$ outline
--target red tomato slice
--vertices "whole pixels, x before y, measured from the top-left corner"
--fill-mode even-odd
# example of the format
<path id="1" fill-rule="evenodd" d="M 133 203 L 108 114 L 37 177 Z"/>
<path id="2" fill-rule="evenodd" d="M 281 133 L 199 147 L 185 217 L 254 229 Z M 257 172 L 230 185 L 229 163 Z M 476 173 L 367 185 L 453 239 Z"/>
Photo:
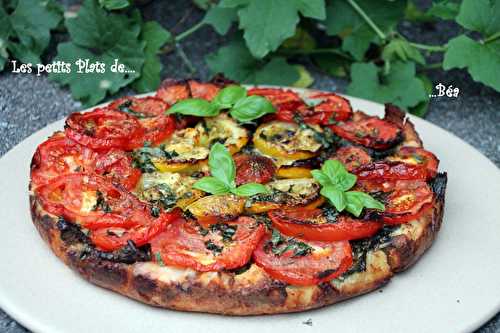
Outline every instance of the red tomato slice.
<path id="1" fill-rule="evenodd" d="M 162 83 L 156 94 L 156 97 L 171 105 L 175 104 L 177 101 L 186 99 L 190 97 L 190 90 L 186 80 L 165 79 Z"/>
<path id="2" fill-rule="evenodd" d="M 353 173 L 357 175 L 358 180 L 371 180 L 375 179 L 394 180 L 425 180 L 427 177 L 427 170 L 421 165 L 415 165 L 398 162 L 380 161 L 363 165 L 353 170 Z"/>
<path id="3" fill-rule="evenodd" d="M 119 182 L 125 189 L 130 190 L 134 188 L 141 176 L 140 170 L 133 167 L 132 164 L 132 159 L 128 154 L 121 150 L 112 149 L 108 152 L 99 156 L 94 163 L 93 168 L 96 173 L 110 179 L 113 182 Z"/>
<path id="4" fill-rule="evenodd" d="M 427 178 L 430 179 L 436 177 L 439 161 L 435 155 L 429 151 L 422 148 L 408 147 L 401 147 L 397 152 L 395 156 L 387 158 L 391 161 L 400 161 L 406 163 L 406 164 L 423 166 L 427 171 Z"/>
<path id="5" fill-rule="evenodd" d="M 145 131 L 144 135 L 135 138 L 129 143 L 128 148 L 131 149 L 142 147 L 147 141 L 151 144 L 155 145 L 160 143 L 166 139 L 173 133 L 176 128 L 174 117 L 169 115 L 161 115 L 156 117 L 140 119 L 139 120 Z"/>
<path id="6" fill-rule="evenodd" d="M 336 134 L 341 137 L 352 142 L 375 149 L 387 149 L 399 143 L 402 139 L 402 130 L 398 125 L 389 121 L 383 120 L 377 117 L 372 117 L 356 113 L 355 119 L 330 126 L 331 130 Z"/>
<path id="7" fill-rule="evenodd" d="M 165 114 L 165 112 L 170 106 L 162 100 L 156 97 L 145 97 L 141 98 L 131 97 L 123 97 L 111 103 L 108 107 L 110 109 L 127 113 L 138 118 L 159 116 Z"/>
<path id="8" fill-rule="evenodd" d="M 150 242 L 157 235 L 165 231 L 168 225 L 180 217 L 179 211 L 174 211 L 171 213 L 163 213 L 157 218 L 150 219 L 147 224 L 136 225 L 132 228 L 128 229 L 121 227 L 112 227 L 99 229 L 91 232 L 90 238 L 97 247 L 104 251 L 114 251 L 126 245 L 128 241 L 133 241 L 136 246 L 142 246 Z"/>
<path id="9" fill-rule="evenodd" d="M 338 95 L 334 93 L 321 93 L 310 96 L 309 98 L 314 99 L 320 98 L 324 100 L 313 108 L 315 113 L 322 116 L 316 116 L 318 119 L 318 124 L 326 125 L 331 123 L 331 120 L 340 121 L 346 121 L 351 117 L 353 113 L 352 108 L 349 101 L 345 98 Z"/>
<path id="10" fill-rule="evenodd" d="M 234 158 L 235 163 L 236 167 L 236 183 L 239 187 L 239 185 L 251 182 L 262 183 L 266 183 L 270 181 L 273 177 L 276 171 L 276 167 L 271 159 L 263 156 L 257 155 L 238 154 Z"/>
<path id="11" fill-rule="evenodd" d="M 71 139 L 85 146 L 99 151 L 106 150 L 113 148 L 127 148 L 130 141 L 144 134 L 144 129 L 136 118 L 125 113 L 108 109 L 98 109 L 83 114 L 81 113 L 74 113 L 69 116 L 66 121 L 65 131 L 67 136 Z"/>
<path id="12" fill-rule="evenodd" d="M 273 253 L 272 248 L 271 237 L 268 235 L 262 239 L 253 254 L 253 257 L 256 264 L 261 267 L 270 275 L 274 278 L 295 285 L 314 285 L 322 282 L 329 281 L 341 275 L 351 267 L 353 261 L 351 247 L 348 241 L 331 242 L 309 241 L 305 241 L 301 239 L 295 239 L 295 241 L 304 243 L 312 247 L 312 251 L 304 255 L 294 255 L 294 251 L 290 249 L 279 255 Z M 285 246 L 288 244 L 283 244 L 280 246 Z"/>
<path id="13" fill-rule="evenodd" d="M 345 146 L 337 150 L 332 158 L 341 162 L 346 168 L 350 172 L 360 166 L 370 163 L 373 160 L 366 150 L 360 147 L 352 146 Z"/>
<path id="14" fill-rule="evenodd" d="M 294 117 L 298 111 L 307 109 L 307 106 L 297 93 L 290 90 L 287 90 L 275 88 L 253 88 L 248 91 L 248 95 L 258 95 L 267 98 L 277 110 L 276 114 L 268 115 L 265 120 L 277 120 L 291 122 L 295 122 Z"/>
<path id="15" fill-rule="evenodd" d="M 211 100 L 216 96 L 220 89 L 216 84 L 210 83 L 203 83 L 193 80 L 189 80 L 188 83 L 192 99 L 193 98 L 199 98 L 209 100 Z"/>
<path id="16" fill-rule="evenodd" d="M 265 232 L 263 225 L 256 223 L 254 219 L 247 217 L 239 217 L 236 221 L 225 223 L 214 224 L 208 229 L 202 229 L 193 221 L 177 220 L 170 225 L 165 232 L 154 238 L 151 243 L 153 253 L 158 253 L 165 264 L 176 266 L 192 268 L 200 272 L 213 271 L 219 271 L 223 269 L 234 269 L 245 265 L 250 259 L 253 251 Z"/>
<path id="17" fill-rule="evenodd" d="M 43 143 L 39 145 L 34 155 L 31 165 L 31 179 L 33 188 L 46 184 L 52 179 L 60 175 L 82 171 L 86 168 L 88 163 L 96 159 L 97 153 L 93 150 L 80 145 L 69 139 L 61 132 L 55 134 Z"/>
<path id="18" fill-rule="evenodd" d="M 382 222 L 357 219 L 344 215 L 339 215 L 332 221 L 329 220 L 321 209 L 316 209 L 294 208 L 296 209 L 278 210 L 270 211 L 268 214 L 274 225 L 280 232 L 291 237 L 298 237 L 309 240 L 324 241 L 330 241 L 351 240 L 369 237 L 375 234 L 382 226 Z"/>

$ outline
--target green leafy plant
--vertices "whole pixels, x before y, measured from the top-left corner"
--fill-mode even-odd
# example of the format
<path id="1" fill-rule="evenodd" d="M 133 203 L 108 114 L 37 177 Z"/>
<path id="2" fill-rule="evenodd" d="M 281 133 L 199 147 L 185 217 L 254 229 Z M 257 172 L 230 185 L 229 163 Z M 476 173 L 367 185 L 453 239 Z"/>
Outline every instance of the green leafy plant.
<path id="1" fill-rule="evenodd" d="M 320 194 L 326 198 L 339 212 L 346 210 L 358 218 L 364 208 L 370 208 L 380 210 L 385 210 L 384 205 L 367 194 L 359 191 L 349 191 L 355 184 L 358 178 L 353 174 L 349 173 L 341 162 L 334 160 L 328 160 L 322 165 L 321 170 L 312 170 L 310 174 L 320 183 L 321 187 Z"/>
<path id="2" fill-rule="evenodd" d="M 236 170 L 235 164 L 230 153 L 225 146 L 219 143 L 215 143 L 211 148 L 209 156 L 209 165 L 211 176 L 201 178 L 193 186 L 194 188 L 213 194 L 227 194 L 231 193 L 236 195 L 245 197 L 263 193 L 270 193 L 264 185 L 256 183 L 247 183 L 237 187 L 235 182 Z"/>
<path id="3" fill-rule="evenodd" d="M 247 97 L 247 92 L 245 88 L 235 85 L 231 85 L 220 90 L 211 103 L 203 99 L 195 99 L 197 98 L 183 100 L 178 102 L 168 109 L 167 113 L 171 114 L 176 113 L 186 115 L 191 115 L 203 117 L 212 117 L 216 116 L 223 110 L 228 110 L 231 116 L 241 122 L 246 123 L 261 117 L 266 114 L 277 112 L 272 104 L 266 99 L 260 96 L 253 95 Z"/>

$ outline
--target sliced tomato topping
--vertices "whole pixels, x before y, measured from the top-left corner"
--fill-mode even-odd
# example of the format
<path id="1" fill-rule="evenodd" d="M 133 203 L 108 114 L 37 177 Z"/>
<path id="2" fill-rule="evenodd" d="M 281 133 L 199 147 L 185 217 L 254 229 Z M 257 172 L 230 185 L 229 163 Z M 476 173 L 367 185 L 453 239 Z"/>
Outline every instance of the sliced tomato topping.
<path id="1" fill-rule="evenodd" d="M 138 118 L 151 117 L 163 115 L 169 106 L 166 102 L 156 97 L 145 97 L 141 98 L 131 97 L 125 97 L 117 100 L 111 103 L 108 107 L 110 109 L 127 113 Z"/>
<path id="2" fill-rule="evenodd" d="M 125 189 L 130 190 L 134 188 L 141 176 L 140 170 L 133 167 L 132 164 L 132 158 L 125 152 L 121 150 L 113 149 L 106 153 L 101 154 L 97 157 L 93 165 L 93 170 L 98 174 L 110 179 L 114 182 L 120 183 Z"/>
<path id="3" fill-rule="evenodd" d="M 298 237 L 309 240 L 326 241 L 350 240 L 369 237 L 375 234 L 382 226 L 382 222 L 357 219 L 344 215 L 336 215 L 330 216 L 321 209 L 316 209 L 294 208 L 295 209 L 277 210 L 270 211 L 268 214 L 274 225 L 279 231 L 286 235 L 293 237 Z"/>
<path id="4" fill-rule="evenodd" d="M 351 171 L 362 165 L 368 164 L 373 160 L 366 150 L 360 147 L 352 146 L 345 146 L 338 149 L 335 153 L 335 155 L 331 158 L 339 161 L 344 164 L 344 165 L 348 171 Z"/>
<path id="5" fill-rule="evenodd" d="M 151 243 L 153 254 L 158 253 L 165 264 L 176 266 L 192 268 L 200 272 L 217 271 L 224 269 L 234 269 L 245 265 L 250 259 L 253 251 L 265 232 L 263 225 L 257 224 L 254 219 L 247 217 L 240 217 L 232 222 L 212 224 L 207 230 L 194 221 L 187 221 L 183 219 L 178 219 L 169 226 L 166 231 L 153 239 Z"/>
<path id="6" fill-rule="evenodd" d="M 274 278 L 295 285 L 314 285 L 322 282 L 329 281 L 341 275 L 351 267 L 353 261 L 351 247 L 348 241 L 330 242 L 312 241 L 308 241 L 300 239 L 286 239 L 281 238 L 279 242 L 275 241 L 268 235 L 262 239 L 253 254 L 253 257 L 256 264 L 261 267 L 270 275 Z"/>
<path id="7" fill-rule="evenodd" d="M 353 113 L 352 108 L 349 101 L 345 98 L 334 93 L 321 93 L 310 96 L 309 98 L 314 99 L 321 98 L 323 101 L 315 106 L 313 109 L 316 115 L 316 123 L 324 125 L 330 124 L 332 120 L 337 121 L 346 121 L 351 117 Z"/>
<path id="8" fill-rule="evenodd" d="M 429 151 L 422 148 L 410 147 L 402 147 L 396 152 L 395 156 L 387 158 L 391 161 L 400 161 L 406 163 L 406 164 L 422 166 L 427 170 L 427 175 L 428 179 L 436 177 L 439 161 L 435 155 Z"/>
<path id="9" fill-rule="evenodd" d="M 87 147 L 97 150 L 108 150 L 112 148 L 126 148 L 130 146 L 129 142 L 144 134 L 144 129 L 136 118 L 125 113 L 104 108 L 81 114 L 83 113 L 74 113 L 67 117 L 65 131 L 67 136 L 71 139 Z"/>
<path id="10" fill-rule="evenodd" d="M 364 115 L 362 117 L 358 112 L 356 119 L 351 120 L 330 126 L 333 132 L 339 136 L 345 139 L 358 144 L 375 149 L 387 149 L 399 143 L 402 139 L 402 130 L 398 125 L 389 121 L 383 120 L 377 117 L 372 117 Z"/>
<path id="11" fill-rule="evenodd" d="M 425 167 L 421 165 L 415 165 L 399 162 L 380 161 L 362 165 L 352 171 L 356 174 L 359 180 L 383 179 L 386 180 L 425 180 L 427 177 L 427 171 Z"/>
<path id="12" fill-rule="evenodd" d="M 150 242 L 153 238 L 166 230 L 168 225 L 180 217 L 179 211 L 174 211 L 171 213 L 162 213 L 158 218 L 149 218 L 147 222 L 128 229 L 124 227 L 110 227 L 98 229 L 91 232 L 90 238 L 95 245 L 102 250 L 107 251 L 112 251 L 120 248 L 126 245 L 130 240 L 137 246 L 142 246 Z"/>
<path id="13" fill-rule="evenodd" d="M 35 188 L 41 185 L 46 184 L 52 179 L 58 176 L 65 174 L 83 171 L 87 167 L 88 163 L 94 161 L 97 155 L 95 151 L 78 144 L 65 136 L 63 132 L 55 134 L 46 141 L 38 146 L 33 158 L 31 166 L 31 176 L 32 186 Z"/>
<path id="14" fill-rule="evenodd" d="M 156 94 L 156 97 L 159 98 L 170 105 L 174 104 L 178 101 L 186 99 L 190 97 L 190 90 L 188 85 L 186 81 L 182 80 L 166 79 L 162 83 Z"/>
<path id="15" fill-rule="evenodd" d="M 192 99 L 193 98 L 199 98 L 209 100 L 211 100 L 216 96 L 220 89 L 216 84 L 210 83 L 203 83 L 193 80 L 189 80 L 188 83 Z"/>
<path id="16" fill-rule="evenodd" d="M 289 109 L 296 108 L 305 104 L 298 94 L 290 90 L 287 90 L 275 88 L 253 88 L 248 91 L 248 95 L 256 95 L 261 96 L 266 98 L 278 109 Z"/>
<path id="17" fill-rule="evenodd" d="M 238 186 L 242 184 L 251 182 L 262 183 L 266 183 L 270 181 L 273 177 L 276 171 L 276 167 L 271 159 L 263 156 L 258 155 L 238 154 L 234 159 L 236 167 L 236 183 Z"/>

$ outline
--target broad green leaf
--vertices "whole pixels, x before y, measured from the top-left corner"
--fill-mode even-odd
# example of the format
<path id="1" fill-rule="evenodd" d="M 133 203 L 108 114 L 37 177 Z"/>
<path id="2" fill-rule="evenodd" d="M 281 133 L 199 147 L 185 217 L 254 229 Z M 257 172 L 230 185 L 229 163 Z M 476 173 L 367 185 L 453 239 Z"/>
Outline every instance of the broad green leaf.
<path id="1" fill-rule="evenodd" d="M 343 211 L 346 207 L 347 202 L 346 201 L 346 197 L 344 192 L 330 185 L 328 185 L 323 187 L 320 191 L 320 194 L 328 199 L 328 200 L 339 212 Z"/>
<path id="2" fill-rule="evenodd" d="M 139 35 L 141 28 L 140 14 L 135 10 L 130 17 L 124 14 L 108 13 L 93 0 L 86 0 L 75 17 L 67 17 L 65 23 L 71 37 L 71 42 L 59 44 L 56 60 L 73 63 L 73 70 L 71 74 L 64 73 L 50 74 L 49 78 L 63 85 L 68 85 L 74 98 L 80 100 L 87 106 L 94 105 L 106 97 L 107 93 L 113 94 L 123 87 L 131 83 L 140 76 L 140 71 L 144 63 L 144 52 L 145 42 L 139 41 Z M 78 73 L 75 63 L 77 59 L 88 59 L 90 63 L 98 62 L 105 65 L 105 73 Z M 125 66 L 127 73 L 111 72 L 111 66 L 117 61 Z"/>
<path id="3" fill-rule="evenodd" d="M 351 95 L 368 99 L 381 103 L 391 103 L 405 109 L 415 106 L 421 102 L 427 100 L 428 96 L 422 81 L 417 78 L 415 74 L 415 64 L 411 62 L 404 63 L 397 61 L 392 64 L 390 74 L 383 76 L 379 74 L 379 69 L 372 63 L 354 63 L 351 67 L 351 75 L 352 81 L 347 89 L 347 93 Z"/>
<path id="4" fill-rule="evenodd" d="M 231 155 L 225 146 L 219 143 L 215 143 L 211 148 L 209 156 L 209 164 L 211 175 L 226 184 L 230 188 L 236 188 L 235 179 L 236 167 Z"/>
<path id="5" fill-rule="evenodd" d="M 340 56 L 332 54 L 319 54 L 313 56 L 313 60 L 318 67 L 323 71 L 330 75 L 338 77 L 346 77 L 350 66 L 350 61 Z"/>
<path id="6" fill-rule="evenodd" d="M 416 22 L 430 22 L 435 20 L 432 16 L 422 10 L 415 5 L 414 1 L 410 0 L 408 0 L 407 6 L 406 6 L 405 10 L 405 14 L 404 16 L 405 20 Z"/>
<path id="7" fill-rule="evenodd" d="M 458 0 L 441 0 L 433 3 L 431 7 L 426 14 L 432 16 L 446 20 L 453 20 L 458 14 L 460 5 Z"/>
<path id="8" fill-rule="evenodd" d="M 289 64 L 288 63 L 285 58 L 279 57 L 273 57 L 268 63 L 261 67 L 256 69 L 255 72 L 248 77 L 243 81 L 244 83 L 257 84 L 280 85 L 290 85 L 299 80 L 300 76 L 297 68 Z"/>
<path id="9" fill-rule="evenodd" d="M 208 193 L 215 194 L 215 195 L 220 194 L 229 193 L 230 189 L 227 184 L 226 184 L 220 180 L 214 177 L 203 177 L 197 181 L 193 184 L 193 188 L 195 188 L 203 191 Z"/>
<path id="10" fill-rule="evenodd" d="M 236 104 L 237 102 L 246 97 L 247 93 L 246 89 L 240 86 L 236 85 L 231 85 L 226 87 L 219 91 L 219 92 L 215 97 L 212 102 L 213 104 L 217 105 L 218 108 L 222 109 L 226 109 L 230 108 Z"/>
<path id="11" fill-rule="evenodd" d="M 427 112 L 429 107 L 430 101 L 428 98 L 426 101 L 423 101 L 418 104 L 414 107 L 409 108 L 409 112 L 420 117 L 424 117 Z M 428 95 L 432 94 L 433 88 L 433 84 L 428 77 L 422 74 L 417 76 L 419 80 L 421 80 L 424 86 L 425 90 L 427 94 Z"/>
<path id="12" fill-rule="evenodd" d="M 500 0 L 463 0 L 462 5 L 461 3 L 459 14 L 456 18 L 456 21 L 465 28 L 482 33 L 484 37 L 488 37 L 496 33 L 500 33 Z"/>
<path id="13" fill-rule="evenodd" d="M 217 2 L 216 0 L 192 0 L 195 5 L 201 9 L 206 10 L 213 4 Z"/>
<path id="14" fill-rule="evenodd" d="M 209 9 L 206 14 L 203 20 L 205 23 L 211 25 L 218 34 L 223 35 L 227 34 L 233 22 L 237 20 L 236 10 L 232 8 L 224 8 L 216 6 Z"/>
<path id="15" fill-rule="evenodd" d="M 204 99 L 193 98 L 189 99 L 182 100 L 176 103 L 171 107 L 167 111 L 168 114 L 177 114 L 190 115 L 202 117 L 213 117 L 219 114 L 219 109 L 214 105 L 208 101 Z"/>
<path id="16" fill-rule="evenodd" d="M 133 86 L 136 91 L 143 93 L 152 91 L 157 89 L 160 83 L 160 75 L 162 68 L 162 64 L 157 54 L 163 45 L 172 40 L 172 35 L 159 24 L 155 21 L 149 21 L 144 24 L 141 32 L 140 39 L 146 42 L 146 45 L 144 50 L 145 56 L 145 61 L 141 71 L 141 75 L 139 79 L 134 82 Z"/>
<path id="17" fill-rule="evenodd" d="M 297 24 L 300 21 L 299 12 L 306 17 L 321 19 L 325 18 L 325 8 L 324 0 L 267 0 L 265 1 L 222 1 L 220 5 L 224 7 L 233 7 L 241 6 L 238 11 L 239 20 L 240 24 L 239 27 L 244 30 L 244 38 L 252 54 L 258 58 L 262 58 L 272 51 L 276 50 L 284 40 L 294 35 Z"/>
<path id="18" fill-rule="evenodd" d="M 396 59 L 399 59 L 405 62 L 408 61 L 414 61 L 420 64 L 425 64 L 425 60 L 420 51 L 413 47 L 408 41 L 403 39 L 398 38 L 393 40 L 385 46 L 382 52 L 382 59 L 387 62 L 391 62 Z"/>
<path id="19" fill-rule="evenodd" d="M 492 42 L 483 44 L 475 41 L 464 35 L 461 36 L 454 38 L 448 42 L 448 47 L 444 57 L 443 68 L 447 70 L 454 68 L 466 68 L 474 80 L 485 84 L 500 92 L 500 38 Z"/>
<path id="20" fill-rule="evenodd" d="M 285 49 L 296 50 L 298 49 L 303 50 L 313 50 L 316 46 L 316 42 L 314 38 L 310 35 L 308 31 L 300 27 L 297 27 L 295 34 L 291 37 L 287 39 L 282 43 L 281 48 Z"/>
<path id="21" fill-rule="evenodd" d="M 269 100 L 261 96 L 253 95 L 239 100 L 235 105 L 230 111 L 230 115 L 234 118 L 243 123 L 252 121 L 263 116 L 264 115 L 276 112 L 275 108 L 273 106 Z"/>
<path id="22" fill-rule="evenodd" d="M 99 0 L 99 4 L 103 7 L 109 10 L 117 10 L 127 8 L 131 4 L 130 0 Z"/>
<path id="23" fill-rule="evenodd" d="M 305 88 L 306 88 L 313 84 L 314 83 L 314 79 L 307 69 L 302 65 L 294 65 L 299 75 L 299 79 L 291 85 L 294 87 Z"/>
<path id="24" fill-rule="evenodd" d="M 236 188 L 231 190 L 232 193 L 239 196 L 246 196 L 244 197 L 252 196 L 258 194 L 265 193 L 269 193 L 269 191 L 264 185 L 256 183 L 246 183 Z"/>
<path id="25" fill-rule="evenodd" d="M 9 57 L 7 50 L 8 45 L 8 41 L 11 34 L 11 27 L 9 17 L 1 5 L 0 8 L 0 71 L 2 71 L 5 65 L 5 64 Z"/>
<path id="26" fill-rule="evenodd" d="M 363 18 L 344 0 L 331 0 L 326 8 L 327 16 L 325 22 L 328 35 L 338 35 L 343 38 L 342 49 L 352 54 L 358 60 L 362 60 L 371 42 L 380 43 L 379 39 Z M 357 0 L 356 2 L 383 32 L 387 33 L 393 30 L 404 14 L 406 5 L 406 0 L 397 0 L 389 2 L 386 0 Z"/>

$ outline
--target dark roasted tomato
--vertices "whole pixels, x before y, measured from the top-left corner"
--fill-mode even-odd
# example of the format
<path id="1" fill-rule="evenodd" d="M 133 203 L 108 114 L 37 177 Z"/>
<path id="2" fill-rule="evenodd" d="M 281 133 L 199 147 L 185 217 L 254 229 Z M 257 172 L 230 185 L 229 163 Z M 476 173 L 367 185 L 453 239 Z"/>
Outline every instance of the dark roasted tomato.
<path id="1" fill-rule="evenodd" d="M 352 146 L 344 146 L 337 150 L 332 158 L 339 161 L 344 164 L 344 165 L 348 171 L 351 171 L 362 165 L 368 164 L 373 160 L 366 150 L 360 147 Z"/>
<path id="2" fill-rule="evenodd" d="M 182 80 L 166 79 L 162 83 L 159 89 L 157 90 L 156 97 L 159 98 L 170 105 L 174 104 L 178 101 L 186 99 L 190 97 L 190 90 L 188 85 L 186 81 Z"/>
<path id="3" fill-rule="evenodd" d="M 242 184 L 251 182 L 262 183 L 266 183 L 270 181 L 273 177 L 276 171 L 276 167 L 271 159 L 263 156 L 257 155 L 238 154 L 234 158 L 235 163 L 236 167 L 236 183 L 238 186 Z"/>
<path id="4" fill-rule="evenodd" d="M 381 222 L 366 220 L 352 218 L 346 215 L 340 215 L 330 216 L 320 209 L 316 209 L 295 208 L 284 210 L 272 210 L 268 214 L 274 225 L 280 232 L 291 237 L 298 237 L 309 240 L 326 241 L 331 241 L 350 240 L 369 237 L 375 234 L 382 226 Z"/>
<path id="5" fill-rule="evenodd" d="M 402 130 L 397 124 L 375 117 L 368 116 L 357 112 L 354 119 L 330 126 L 333 132 L 339 136 L 345 139 L 358 144 L 375 149 L 387 149 L 399 143 L 402 139 Z"/>
<path id="6" fill-rule="evenodd" d="M 159 116 L 164 114 L 167 109 L 168 109 L 169 105 L 161 99 L 154 97 L 144 97 L 140 98 L 132 97 L 125 97 L 117 100 L 111 103 L 108 107 L 113 110 L 120 111 L 130 114 L 139 118 Z"/>
<path id="7" fill-rule="evenodd" d="M 131 241 L 138 247 L 150 242 L 153 238 L 166 230 L 168 225 L 179 218 L 180 215 L 178 211 L 174 211 L 171 213 L 162 213 L 159 217 L 155 218 L 148 217 L 147 223 L 136 225 L 131 228 L 119 227 L 110 227 L 98 229 L 91 232 L 90 238 L 95 245 L 102 250 L 107 251 L 112 251 L 122 247 Z"/>
<path id="8" fill-rule="evenodd" d="M 351 172 L 357 175 L 359 180 L 375 180 L 379 179 L 390 180 L 425 180 L 427 177 L 427 171 L 425 167 L 421 165 L 414 165 L 401 162 L 380 161 L 362 165 Z"/>
<path id="9" fill-rule="evenodd" d="M 261 96 L 266 98 L 278 109 L 289 109 L 296 108 L 300 106 L 305 106 L 305 104 L 298 94 L 290 90 L 286 90 L 277 88 L 253 88 L 248 91 L 248 95 L 256 95 Z"/>
<path id="10" fill-rule="evenodd" d="M 324 100 L 313 108 L 316 115 L 315 117 L 317 122 L 314 123 L 325 125 L 329 124 L 333 121 L 346 121 L 351 117 L 353 113 L 352 108 L 348 100 L 334 93 L 321 93 L 310 96 L 309 98 L 314 99 L 320 99 Z"/>
<path id="11" fill-rule="evenodd" d="M 158 253 L 165 264 L 175 266 L 188 267 L 202 272 L 211 271 L 218 271 L 224 269 L 234 269 L 245 265 L 250 259 L 253 251 L 265 232 L 263 225 L 257 224 L 255 220 L 249 217 L 240 217 L 232 222 L 212 224 L 207 230 L 194 221 L 187 221 L 183 219 L 178 219 L 169 226 L 166 231 L 153 239 L 151 243 L 153 253 Z"/>
<path id="12" fill-rule="evenodd" d="M 65 136 L 63 132 L 55 134 L 39 146 L 36 151 L 33 158 L 31 168 L 31 179 L 33 188 L 47 183 L 52 179 L 58 176 L 70 173 L 84 171 L 88 163 L 94 161 L 97 155 L 95 151 L 78 144 Z"/>
<path id="13" fill-rule="evenodd" d="M 439 161 L 435 155 L 429 151 L 422 148 L 408 147 L 403 147 L 398 150 L 394 156 L 387 158 L 388 160 L 393 161 L 398 161 L 406 163 L 406 164 L 422 166 L 427 170 L 427 175 L 428 179 L 434 178 L 436 176 L 439 163 Z"/>
<path id="14" fill-rule="evenodd" d="M 144 135 L 144 129 L 136 118 L 125 113 L 104 108 L 85 113 L 74 113 L 69 116 L 66 121 L 65 131 L 67 136 L 71 139 L 87 147 L 97 150 L 108 150 L 112 148 L 126 148 L 130 146 L 130 141 L 135 139 Z"/>
<path id="15" fill-rule="evenodd" d="M 141 176 L 141 172 L 132 166 L 132 159 L 128 154 L 121 150 L 112 149 L 109 152 L 101 154 L 96 158 L 92 168 L 96 173 L 110 179 L 114 182 L 116 181 L 120 183 L 125 189 L 130 190 L 134 188 Z"/>
<path id="16" fill-rule="evenodd" d="M 369 179 L 368 181 L 359 181 L 357 185 L 358 189 L 368 192 L 374 193 L 377 198 L 385 204 L 385 211 L 379 213 L 384 223 L 393 224 L 405 223 L 417 219 L 429 209 L 433 206 L 434 196 L 432 190 L 426 182 L 421 180 L 374 181 Z"/>
<path id="17" fill-rule="evenodd" d="M 199 98 L 207 100 L 211 100 L 216 96 L 220 89 L 218 86 L 212 83 L 203 83 L 193 80 L 189 80 L 188 83 L 190 91 L 191 97 L 194 98 Z"/>
<path id="18" fill-rule="evenodd" d="M 151 144 L 158 144 L 165 140 L 173 133 L 176 128 L 175 120 L 174 116 L 168 115 L 161 115 L 154 117 L 141 119 L 139 120 L 144 129 L 144 135 L 137 137 L 130 141 L 129 146 L 130 149 L 141 147 L 147 142 Z"/>
<path id="19" fill-rule="evenodd" d="M 352 264 L 352 252 L 351 247 L 348 241 L 329 242 L 313 241 L 307 241 L 300 239 L 281 239 L 278 244 L 274 244 L 270 236 L 265 236 L 261 241 L 254 252 L 253 257 L 256 264 L 264 269 L 268 274 L 274 278 L 293 285 L 315 285 L 325 281 L 329 281 L 341 275 L 349 269 Z"/>

